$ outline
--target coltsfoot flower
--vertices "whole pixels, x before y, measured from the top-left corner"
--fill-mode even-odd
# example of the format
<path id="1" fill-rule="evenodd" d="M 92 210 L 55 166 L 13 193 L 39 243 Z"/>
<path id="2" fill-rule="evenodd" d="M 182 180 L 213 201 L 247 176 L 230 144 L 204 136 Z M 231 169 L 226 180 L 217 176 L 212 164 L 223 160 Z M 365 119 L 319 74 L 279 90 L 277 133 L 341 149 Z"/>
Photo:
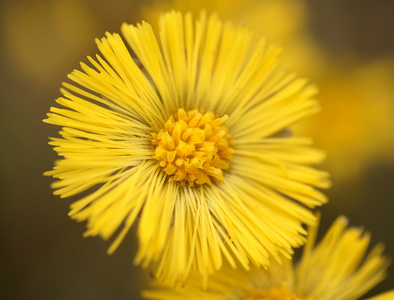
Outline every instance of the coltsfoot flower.
<path id="1" fill-rule="evenodd" d="M 324 203 L 327 198 L 315 188 L 326 188 L 329 184 L 327 173 L 315 169 L 311 166 L 320 162 L 324 154 L 310 147 L 311 139 L 289 135 L 288 127 L 319 110 L 315 99 L 316 87 L 284 71 L 278 63 L 281 48 L 266 45 L 263 40 L 254 46 L 251 32 L 244 27 L 221 22 L 215 15 L 208 17 L 203 13 L 195 23 L 191 16 L 171 11 L 160 18 L 160 40 L 156 38 L 149 24 L 144 22 L 135 26 L 123 24 L 122 33 L 132 52 L 127 47 L 119 35 L 106 33 L 106 38 L 96 41 L 101 54 L 95 58 L 87 57 L 93 67 L 81 64 L 83 71 L 74 70 L 68 77 L 75 83 L 63 83 L 62 96 L 56 102 L 65 108 L 52 108 L 45 122 L 63 127 L 58 138 L 52 138 L 50 143 L 62 158 L 56 162 L 54 169 L 45 174 L 60 179 L 52 184 L 56 195 L 67 197 L 84 192 L 84 197 L 71 205 L 70 218 L 87 222 L 86 236 L 99 236 L 108 240 L 122 226 L 108 252 L 114 252 L 138 217 L 139 249 L 134 262 L 145 267 L 152 266 L 154 275 L 168 282 L 185 284 L 191 269 L 197 270 L 205 287 L 208 275 L 221 268 L 224 259 L 234 266 L 237 260 L 247 270 L 250 264 L 267 267 L 272 259 L 280 261 L 281 256 L 289 258 L 293 248 L 305 243 L 304 224 L 313 224 L 316 218 L 309 209 Z"/>
<path id="2" fill-rule="evenodd" d="M 303 250 L 303 254 L 299 262 L 293 265 L 292 260 L 283 260 L 282 265 L 274 262 L 268 270 L 254 269 L 248 272 L 241 269 L 236 270 L 225 267 L 211 277 L 206 291 L 202 290 L 195 276 L 191 276 L 189 285 L 185 288 L 180 287 L 174 288 L 167 287 L 160 283 L 155 284 L 156 289 L 142 292 L 145 297 L 151 299 L 196 299 L 239 300 L 243 299 L 256 300 L 356 300 L 385 278 L 389 260 L 383 255 L 383 247 L 380 243 L 366 255 L 371 236 L 360 228 L 351 227 L 347 228 L 347 219 L 342 216 L 337 218 L 320 243 L 316 246 L 314 245 L 317 227 L 312 228 L 309 233 L 307 244 Z M 371 298 L 375 300 L 394 300 L 394 290 Z"/>

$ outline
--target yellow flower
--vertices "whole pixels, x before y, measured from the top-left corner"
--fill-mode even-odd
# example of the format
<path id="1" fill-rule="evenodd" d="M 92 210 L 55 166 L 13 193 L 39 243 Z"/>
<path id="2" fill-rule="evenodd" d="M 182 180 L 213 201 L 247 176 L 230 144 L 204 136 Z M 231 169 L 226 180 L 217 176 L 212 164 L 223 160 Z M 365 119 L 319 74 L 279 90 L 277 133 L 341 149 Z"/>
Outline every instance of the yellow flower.
<path id="1" fill-rule="evenodd" d="M 341 215 L 333 224 L 318 245 L 314 245 L 317 227 L 310 229 L 307 243 L 303 250 L 302 256 L 299 262 L 293 265 L 292 260 L 283 260 L 282 265 L 274 262 L 268 270 L 257 269 L 247 272 L 241 269 L 224 268 L 210 278 L 208 290 L 202 291 L 195 277 L 191 276 L 188 288 L 171 288 L 159 283 L 155 284 L 156 289 L 143 292 L 144 297 L 151 299 L 215 299 L 284 300 L 352 300 L 360 297 L 385 278 L 389 260 L 382 254 L 384 247 L 380 244 L 376 246 L 365 256 L 371 237 L 360 228 L 351 227 L 346 229 L 348 221 Z M 394 299 L 394 290 L 370 299 L 389 300 Z"/>
<path id="2" fill-rule="evenodd" d="M 321 91 L 319 97 L 323 109 L 321 114 L 302 123 L 296 131 L 312 136 L 318 145 L 327 151 L 328 158 L 325 165 L 335 179 L 341 182 L 356 178 L 367 171 L 368 167 L 377 162 L 393 162 L 394 136 L 394 131 L 388 129 L 392 127 L 392 117 L 394 113 L 394 89 L 392 83 L 394 78 L 393 65 L 393 60 L 384 60 L 361 64 L 357 66 L 352 65 L 344 66 L 327 65 L 327 72 L 319 79 Z"/>
<path id="3" fill-rule="evenodd" d="M 290 258 L 291 251 L 305 242 L 303 223 L 312 225 L 316 219 L 309 209 L 326 202 L 325 196 L 314 188 L 326 188 L 329 184 L 326 174 L 309 166 L 319 162 L 325 155 L 310 147 L 310 138 L 288 136 L 287 127 L 319 110 L 315 99 L 316 87 L 283 71 L 278 62 L 279 48 L 261 43 L 252 46 L 252 33 L 247 29 L 220 22 L 214 14 L 208 18 L 203 12 L 194 25 L 191 15 L 172 12 L 160 17 L 160 43 L 156 38 L 149 24 L 123 25 L 122 32 L 132 51 L 128 50 L 118 34 L 109 34 L 96 42 L 102 55 L 89 59 L 94 68 L 81 63 L 83 72 L 75 70 L 68 76 L 75 84 L 64 83 L 58 103 L 66 108 L 52 108 L 45 122 L 62 126 L 61 138 L 53 138 L 50 143 L 62 158 L 48 174 L 60 180 L 52 184 L 56 195 L 67 197 L 87 191 L 86 195 L 71 205 L 70 217 L 79 221 L 87 221 L 86 237 L 98 235 L 107 240 L 123 225 L 121 230 L 109 249 L 109 254 L 115 250 L 138 217 L 139 250 L 134 263 L 154 267 L 156 277 L 172 282 L 185 284 L 191 269 L 198 270 L 206 287 L 208 275 L 221 268 L 224 257 L 234 267 L 237 260 L 248 270 L 250 262 L 258 266 L 268 266 L 270 259 L 280 260 L 280 254 Z"/>
<path id="4" fill-rule="evenodd" d="M 12 67 L 17 69 L 18 73 L 36 83 L 53 86 L 54 75 L 69 67 L 70 63 L 81 51 L 90 49 L 91 41 L 85 38 L 94 34 L 99 22 L 89 4 L 83 1 L 73 0 L 66 1 L 62 0 L 54 0 L 50 1 L 6 1 L 2 7 L 3 33 L 2 32 L 5 60 L 12 63 Z M 35 46 L 26 47 L 27 42 Z M 58 59 L 60 52 L 62 59 Z M 72 16 L 72 22 L 68 19 Z"/>

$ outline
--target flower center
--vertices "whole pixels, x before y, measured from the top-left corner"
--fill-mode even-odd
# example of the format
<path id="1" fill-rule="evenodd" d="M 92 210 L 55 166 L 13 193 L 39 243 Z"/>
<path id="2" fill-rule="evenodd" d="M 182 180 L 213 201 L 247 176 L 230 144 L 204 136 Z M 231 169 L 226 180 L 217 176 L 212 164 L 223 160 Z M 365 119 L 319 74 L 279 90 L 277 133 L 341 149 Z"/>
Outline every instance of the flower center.
<path id="1" fill-rule="evenodd" d="M 249 298 L 246 299 L 251 300 L 302 300 L 304 299 L 295 296 L 289 291 L 287 289 L 281 288 L 272 288 L 263 292 L 257 292 L 256 290 L 252 290 L 251 294 Z"/>
<path id="2" fill-rule="evenodd" d="M 169 177 L 169 181 L 177 181 L 183 184 L 188 183 L 192 186 L 195 184 L 201 185 L 205 183 L 211 184 L 212 181 L 220 183 L 223 179 L 223 170 L 228 169 L 234 151 L 231 147 L 234 143 L 229 134 L 227 128 L 222 124 L 228 119 L 227 115 L 219 118 L 211 112 L 202 113 L 197 110 L 192 110 L 187 112 L 183 109 L 179 109 L 178 112 L 171 116 L 164 126 L 157 134 L 153 134 L 153 138 L 152 144 L 156 147 L 154 157 Z"/>

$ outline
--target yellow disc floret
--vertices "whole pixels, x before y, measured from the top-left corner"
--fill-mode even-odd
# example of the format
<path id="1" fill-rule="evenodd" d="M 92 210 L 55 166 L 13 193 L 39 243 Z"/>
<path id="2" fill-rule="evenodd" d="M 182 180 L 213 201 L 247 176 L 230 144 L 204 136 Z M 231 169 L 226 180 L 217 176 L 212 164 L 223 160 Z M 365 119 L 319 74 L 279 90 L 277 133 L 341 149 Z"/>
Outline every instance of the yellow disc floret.
<path id="1" fill-rule="evenodd" d="M 258 292 L 259 291 L 253 290 L 252 291 L 250 297 L 245 298 L 248 300 L 307 300 L 296 296 L 287 289 L 285 288 L 280 287 L 278 288 L 271 288 L 267 290 Z"/>
<path id="2" fill-rule="evenodd" d="M 186 112 L 184 109 L 179 109 L 165 124 L 163 129 L 153 136 L 152 144 L 156 147 L 154 157 L 169 177 L 169 181 L 176 181 L 182 184 L 188 183 L 192 186 L 195 184 L 201 185 L 205 183 L 218 182 L 223 181 L 223 170 L 228 169 L 234 151 L 231 147 L 234 143 L 229 134 L 227 129 L 223 124 L 228 118 L 228 116 L 218 117 L 212 112 L 201 113 L 198 109 Z"/>

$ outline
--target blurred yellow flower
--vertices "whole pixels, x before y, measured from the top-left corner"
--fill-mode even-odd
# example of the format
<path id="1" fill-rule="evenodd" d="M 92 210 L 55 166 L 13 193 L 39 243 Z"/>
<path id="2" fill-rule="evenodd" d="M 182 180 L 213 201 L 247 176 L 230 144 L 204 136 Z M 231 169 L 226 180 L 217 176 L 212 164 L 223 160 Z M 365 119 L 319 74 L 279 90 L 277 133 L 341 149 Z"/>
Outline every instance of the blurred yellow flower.
<path id="1" fill-rule="evenodd" d="M 279 41 L 286 40 L 295 36 L 293 34 L 303 30 L 306 25 L 307 6 L 305 0 L 279 0 L 275 1 L 267 0 L 246 0 L 242 1 L 228 0 L 224 6 L 223 1 L 215 0 L 202 0 L 198 1 L 194 0 L 189 1 L 175 0 L 154 0 L 152 3 L 140 7 L 142 15 L 148 19 L 155 19 L 162 13 L 171 9 L 175 9 L 184 13 L 191 12 L 195 14 L 199 13 L 202 9 L 219 14 L 222 19 L 240 22 L 249 27 L 253 27 L 256 34 L 262 34 Z"/>
<path id="2" fill-rule="evenodd" d="M 151 299 L 231 299 L 294 300 L 356 300 L 385 278 L 389 260 L 382 254 L 384 247 L 380 244 L 376 246 L 365 256 L 371 237 L 360 228 L 351 227 L 347 228 L 347 219 L 341 215 L 332 225 L 322 240 L 318 245 L 314 245 L 317 227 L 311 228 L 306 246 L 304 248 L 300 261 L 293 266 L 292 260 L 284 259 L 282 265 L 274 261 L 268 270 L 254 269 L 249 272 L 240 269 L 224 268 L 210 278 L 209 286 L 206 291 L 201 290 L 197 280 L 192 275 L 187 288 L 171 288 L 159 283 L 154 284 L 155 289 L 148 291 L 143 291 L 143 297 Z M 370 299 L 393 300 L 394 290 Z"/>
<path id="3" fill-rule="evenodd" d="M 319 110 L 315 99 L 316 87 L 283 71 L 277 59 L 281 50 L 262 41 L 254 45 L 251 32 L 244 27 L 220 22 L 215 14 L 208 18 L 204 12 L 194 24 L 191 14 L 173 12 L 160 16 L 160 43 L 156 38 L 150 25 L 145 22 L 136 26 L 123 24 L 122 33 L 137 59 L 132 56 L 119 35 L 107 33 L 107 37 L 96 41 L 102 56 L 88 59 L 94 68 L 81 64 L 83 72 L 76 70 L 68 76 L 77 85 L 64 83 L 63 96 L 56 101 L 65 108 L 52 108 L 45 122 L 62 127 L 61 138 L 53 138 L 50 143 L 62 158 L 48 174 L 60 180 L 52 184 L 56 195 L 68 197 L 88 190 L 87 196 L 71 205 L 70 217 L 88 222 L 86 236 L 100 235 L 104 239 L 110 238 L 120 226 L 124 226 L 110 248 L 109 254 L 115 250 L 138 217 L 139 250 L 134 261 L 146 268 L 153 263 L 155 276 L 174 284 L 186 284 L 190 270 L 194 268 L 202 277 L 203 286 L 207 285 L 208 275 L 221 268 L 223 256 L 235 267 L 236 260 L 248 270 L 250 261 L 257 266 L 268 266 L 271 259 L 280 261 L 282 256 L 289 258 L 293 248 L 305 242 L 303 223 L 314 224 L 315 218 L 309 209 L 326 202 L 325 196 L 314 188 L 329 187 L 328 174 L 309 166 L 320 162 L 324 154 L 310 147 L 311 139 L 290 136 L 286 128 Z"/>
<path id="4" fill-rule="evenodd" d="M 154 0 L 153 3 L 143 4 L 139 7 L 140 13 L 145 19 L 154 20 L 162 13 L 171 9 L 175 9 L 185 13 L 190 12 L 197 14 L 201 9 L 217 13 L 222 19 L 226 20 L 237 21 L 253 29 L 258 41 L 262 37 L 282 46 L 286 49 L 282 59 L 291 69 L 309 77 L 321 72 L 321 67 L 325 59 L 324 54 L 309 33 L 309 11 L 307 2 L 303 0 L 246 0 L 240 1 L 232 0 L 224 2 L 217 0 L 192 0 L 188 1 L 178 0 Z"/>
<path id="5" fill-rule="evenodd" d="M 4 24 L 2 27 L 5 54 L 7 58 L 18 71 L 38 83 L 53 85 L 52 78 L 57 71 L 67 69 L 71 60 L 75 60 L 81 49 L 88 49 L 92 41 L 85 38 L 94 34 L 95 29 L 98 25 L 98 20 L 96 20 L 92 11 L 85 2 L 76 0 L 67 0 L 69 1 L 57 0 L 47 1 L 9 1 L 1 8 L 5 10 L 3 20 Z M 61 52 L 62 59 L 58 59 Z"/>
<path id="6" fill-rule="evenodd" d="M 326 150 L 328 154 L 328 158 L 325 168 L 329 169 L 336 181 L 343 182 L 347 179 L 354 179 L 375 162 L 382 162 L 393 161 L 394 135 L 392 128 L 392 118 L 394 114 L 394 89 L 393 85 L 394 75 L 394 61 L 388 60 L 383 60 L 367 64 L 362 64 L 356 67 L 338 65 L 334 63 L 326 68 L 327 72 L 318 80 L 321 91 L 319 95 L 323 109 L 318 117 L 314 117 L 299 125 L 295 130 L 301 134 L 311 135 L 318 146 Z"/>

